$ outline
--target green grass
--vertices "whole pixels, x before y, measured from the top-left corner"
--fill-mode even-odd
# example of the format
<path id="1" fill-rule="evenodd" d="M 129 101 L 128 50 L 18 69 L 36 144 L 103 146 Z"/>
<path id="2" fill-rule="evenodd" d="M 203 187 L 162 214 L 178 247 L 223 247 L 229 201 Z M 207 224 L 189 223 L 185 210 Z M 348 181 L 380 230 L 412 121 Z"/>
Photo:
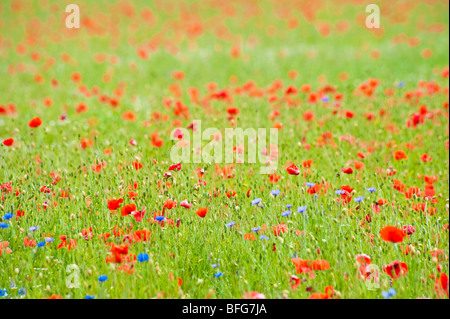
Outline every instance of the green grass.
<path id="1" fill-rule="evenodd" d="M 442 0 L 430 5 L 417 1 L 379 1 L 384 36 L 378 37 L 356 21 L 365 15 L 365 4 L 315 0 L 301 6 L 295 1 L 262 1 L 258 12 L 255 2 L 237 2 L 226 6 L 222 2 L 166 1 L 151 3 L 144 1 L 79 1 L 82 20 L 89 16 L 105 33 L 94 35 L 84 23 L 78 32 L 64 28 L 65 1 L 26 1 L 22 10 L 15 13 L 10 0 L 0 3 L 0 106 L 15 104 L 17 115 L 0 116 L 0 142 L 11 137 L 16 141 L 9 148 L 0 143 L 0 184 L 12 183 L 13 193 L 2 192 L 0 215 L 14 211 L 7 228 L 0 228 L 0 242 L 7 241 L 13 253 L 0 255 L 0 289 L 7 289 L 9 298 L 43 298 L 58 294 L 64 298 L 83 298 L 89 294 L 99 298 L 157 298 L 160 292 L 164 298 L 240 298 L 249 291 L 259 291 L 269 298 L 308 298 L 312 292 L 324 292 L 326 286 L 333 286 L 339 298 L 382 298 L 381 292 L 390 289 L 389 277 L 381 269 L 395 259 L 408 264 L 408 274 L 392 282 L 399 298 L 436 297 L 434 276 L 449 272 L 448 217 L 448 108 L 448 78 L 440 75 L 448 65 L 448 3 Z M 202 120 L 202 127 L 231 128 L 226 111 L 231 105 L 240 108 L 236 126 L 244 128 L 271 128 L 276 121 L 283 124 L 278 141 L 278 183 L 269 183 L 269 176 L 259 174 L 260 163 L 235 165 L 233 178 L 225 179 L 217 175 L 214 163 L 182 164 L 182 171 L 172 172 L 171 187 L 159 187 L 170 165 L 172 121 L 178 119 L 185 128 L 194 120 Z M 151 261 L 135 264 L 133 275 L 118 270 L 119 264 L 105 262 L 110 248 L 98 235 L 112 232 L 116 224 L 119 228 L 148 229 L 151 241 L 130 244 L 129 254 L 147 253 Z M 437 176 L 436 199 L 434 216 L 412 210 L 413 204 L 427 201 L 422 197 L 409 199 L 392 187 L 395 178 L 409 187 L 418 186 L 422 192 L 426 184 L 418 175 Z M 358 278 L 356 255 L 366 253 L 380 269 L 380 289 L 368 290 L 364 281 Z M 300 87 L 309 83 L 315 92 L 328 83 L 344 96 L 338 109 L 330 103 L 310 104 Z M 231 93 L 233 103 L 211 100 L 207 106 L 192 102 L 186 91 L 193 86 L 199 90 L 201 100 L 208 95 L 206 85 L 212 82 Z M 124 198 L 124 204 L 135 203 L 138 208 L 148 207 L 143 222 L 137 223 L 132 216 L 111 213 L 106 203 L 111 198 Z M 285 103 L 268 103 L 268 89 L 277 78 L 284 84 L 275 94 L 281 98 L 288 85 L 297 87 L 299 104 L 291 108 Z M 291 260 L 293 256 L 309 260 L 326 259 L 331 269 L 316 272 L 315 279 L 297 273 Z M 413 225 L 417 231 L 399 245 L 383 241 L 379 235 L 381 227 Z M 178 206 L 166 214 L 175 221 L 181 219 L 180 228 L 151 222 L 152 212 L 161 211 L 167 199 L 177 200 Z M 87 97 L 78 90 L 81 84 L 111 97 L 119 86 L 125 88 L 117 109 L 99 101 L 99 95 Z M 353 197 L 365 197 L 358 210 L 355 200 L 345 207 L 337 203 L 335 191 L 345 184 L 355 188 Z M 182 101 L 189 108 L 190 118 L 179 118 L 162 103 L 165 98 Z M 415 129 L 406 127 L 406 121 L 424 104 L 432 115 Z M 380 82 L 372 98 L 353 95 L 358 86 L 372 77 Z M 66 286 L 66 266 L 76 264 L 80 270 L 80 287 L 72 290 Z M 315 197 L 306 193 L 305 182 L 320 183 L 326 181 L 331 186 L 327 193 Z M 268 240 L 244 241 L 244 234 L 266 223 Z M 253 80 L 264 93 L 261 98 L 233 92 Z M 379 214 L 372 214 L 372 222 L 361 226 L 374 201 L 382 198 L 388 201 Z M 145 61 L 137 55 L 137 49 L 155 40 L 158 45 Z M 48 234 L 55 241 L 43 247 L 24 247 L 25 236 L 41 243 Z M 366 165 L 349 176 L 340 171 L 356 158 Z M 325 132 L 331 132 L 336 146 L 317 147 L 316 141 Z M 76 250 L 58 249 L 61 234 L 77 241 Z M 118 63 L 95 63 L 94 55 L 100 52 L 118 58 Z M 439 92 L 430 96 L 418 84 L 422 81 L 437 83 Z M 190 41 L 188 30 L 200 22 L 204 33 Z M 424 91 L 419 101 L 410 102 L 404 98 L 406 91 Z M 287 174 L 285 164 L 295 162 L 302 172 L 297 177 Z M 153 12 L 155 23 L 144 22 L 140 14 L 145 6 Z M 289 231 L 276 237 L 271 229 L 284 221 Z M 133 18 L 125 16 L 119 4 L 130 3 L 135 11 Z M 129 200 L 127 187 L 138 181 L 137 199 Z M 328 36 L 321 36 L 316 27 L 324 22 L 333 28 Z M 100 174 L 90 170 L 97 159 L 108 163 Z M 292 274 L 306 281 L 292 291 L 289 280 Z M 152 146 L 151 135 L 156 131 L 164 142 L 161 148 Z M 123 121 L 122 114 L 130 109 L 136 113 L 137 121 Z M 43 121 L 42 127 L 29 128 L 28 121 L 38 115 Z M 81 137 L 92 138 L 93 146 L 82 150 L 79 145 Z M 183 95 L 177 99 L 168 87 L 178 82 Z M 168 116 L 167 121 L 151 121 L 151 114 L 156 111 Z M 409 159 L 396 161 L 393 155 L 396 150 L 405 150 Z M 393 166 L 397 175 L 385 177 L 376 172 Z M 350 28 L 341 34 L 334 26 L 345 19 Z M 315 112 L 315 119 L 308 123 L 302 118 L 306 109 Z M 310 159 L 314 161 L 306 178 L 301 162 Z M 229 49 L 238 43 L 242 55 L 233 59 Z M 93 238 L 87 242 L 80 232 L 92 226 Z M 415 254 L 403 255 L 401 246 L 414 245 Z M 434 249 L 444 250 L 438 263 L 429 253 Z M 206 169 L 200 187 L 195 170 L 199 167 Z M 107 242 L 121 245 L 125 238 L 111 235 Z M 74 108 L 83 101 L 89 110 L 79 115 Z M 210 210 L 204 219 L 194 214 L 202 206 Z M 186 73 L 181 82 L 171 76 L 176 69 Z M 298 19 L 298 27 L 290 30 L 286 25 L 289 19 Z M 250 205 L 254 198 L 262 198 L 264 209 Z M 188 210 L 178 205 L 184 198 L 194 205 Z M 75 71 L 83 76 L 80 84 L 70 80 Z M 59 183 L 52 185 L 51 171 L 61 175 Z M 288 218 L 280 215 L 291 203 L 293 212 Z M 233 17 L 223 16 L 230 5 L 237 11 Z M 20 43 L 28 49 L 24 56 L 15 52 Z M 304 17 L 306 9 L 316 12 L 313 21 Z M 356 138 L 352 144 L 339 139 L 347 134 Z M 307 206 L 306 217 L 296 212 L 298 206 Z M 268 119 L 275 108 L 281 113 L 274 121 Z M 425 152 L 432 157 L 431 163 L 419 160 Z M 421 41 L 416 47 L 407 44 L 414 36 Z M 131 163 L 138 160 L 144 167 L 135 171 Z M 443 32 L 431 32 L 432 24 L 443 27 Z M 434 52 L 428 59 L 421 56 L 426 48 Z M 275 27 L 277 34 L 270 37 L 265 29 Z M 295 80 L 287 77 L 290 70 L 299 72 Z M 69 64 L 61 60 L 63 52 L 71 56 Z M 44 83 L 35 83 L 35 74 L 43 75 Z M 53 190 L 49 195 L 39 191 L 45 185 Z M 68 190 L 71 198 L 60 198 L 61 190 Z M 227 190 L 236 190 L 236 197 L 226 198 Z M 45 107 L 43 99 L 52 98 L 53 106 Z M 395 23 L 399 11 L 404 17 L 404 23 Z M 269 194 L 272 189 L 282 190 L 277 198 Z M 344 117 L 346 109 L 354 113 L 352 120 Z M 369 111 L 375 116 L 371 122 L 363 117 Z M 40 61 L 31 59 L 32 52 L 40 53 Z M 25 216 L 16 219 L 16 210 L 25 211 Z M 99 275 L 108 275 L 107 282 L 98 282 Z M 223 29 L 228 35 L 221 39 L 216 33 Z M 373 50 L 379 50 L 379 59 L 370 57 Z M 350 77 L 345 82 L 339 78 L 343 71 Z M 395 43 L 397 36 L 406 37 L 406 42 Z M 383 93 L 390 88 L 395 90 L 391 97 Z M 369 186 L 378 188 L 374 194 L 366 191 Z M 377 147 L 373 153 L 367 152 L 367 145 Z M 53 78 L 59 82 L 58 88 L 50 85 Z M 112 75 L 109 82 L 102 81 L 105 74 Z M 366 159 L 357 158 L 358 152 L 365 152 Z M 232 221 L 238 224 L 229 229 L 225 224 Z M 31 226 L 40 226 L 36 232 L 27 231 Z M 21 287 L 26 289 L 25 297 L 18 294 Z M 413 150 L 407 148 L 407 142 L 416 145 Z M 237 83 L 230 82 L 231 75 L 237 77 Z M 131 139 L 137 140 L 137 146 L 129 145 Z M 183 278 L 181 288 L 177 284 L 177 278 Z M 395 132 L 385 128 L 395 124 Z M 299 237 L 294 230 L 306 232 Z M 191 12 L 188 18 L 179 12 Z M 41 209 L 46 200 L 50 207 Z M 311 144 L 309 152 L 302 146 Z M 46 61 L 55 60 L 50 68 Z M 402 80 L 405 87 L 396 88 Z M 218 270 L 223 276 L 213 277 Z M 110 147 L 111 155 L 103 154 Z"/>

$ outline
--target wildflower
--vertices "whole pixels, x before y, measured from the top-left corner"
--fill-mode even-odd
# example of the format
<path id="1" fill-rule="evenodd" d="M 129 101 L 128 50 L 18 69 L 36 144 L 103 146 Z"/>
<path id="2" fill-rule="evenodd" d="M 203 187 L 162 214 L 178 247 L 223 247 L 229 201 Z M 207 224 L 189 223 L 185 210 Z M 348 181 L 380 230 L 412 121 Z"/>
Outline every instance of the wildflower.
<path id="1" fill-rule="evenodd" d="M 227 228 L 228 227 L 231 227 L 235 225 L 235 223 L 236 222 L 232 221 L 229 223 L 225 224 Z"/>
<path id="2" fill-rule="evenodd" d="M 31 119 L 28 124 L 29 127 L 34 128 L 38 127 L 42 125 L 42 120 L 38 117 L 34 117 L 36 118 Z"/>
<path id="3" fill-rule="evenodd" d="M 289 210 L 288 210 L 282 213 L 283 218 L 284 217 L 288 216 L 293 212 Z"/>
<path id="4" fill-rule="evenodd" d="M 13 214 L 9 213 L 8 213 L 4 215 L 3 218 L 4 220 L 8 220 L 12 218 L 13 216 Z"/>
<path id="5" fill-rule="evenodd" d="M 403 242 L 403 240 L 406 235 L 402 230 L 397 228 L 394 226 L 386 226 L 382 228 L 380 232 L 380 236 L 383 240 L 395 243 L 402 242 Z"/>
<path id="6" fill-rule="evenodd" d="M 199 208 L 196 212 L 196 214 L 200 217 L 204 218 L 208 212 L 208 208 Z"/>
<path id="7" fill-rule="evenodd" d="M 290 165 L 287 169 L 288 174 L 293 175 L 299 175 L 300 173 L 300 172 L 298 168 L 295 164 L 291 164 L 293 165 Z"/>
<path id="8" fill-rule="evenodd" d="M 145 253 L 142 253 L 137 256 L 137 260 L 140 262 L 144 262 L 149 260 L 149 255 Z"/>
<path id="9" fill-rule="evenodd" d="M 279 190 L 273 190 L 272 189 L 271 194 L 276 197 L 277 196 L 282 192 Z"/>
<path id="10" fill-rule="evenodd" d="M 375 187 L 369 187 L 371 188 L 367 188 L 367 191 L 372 192 L 376 192 L 377 191 Z"/>
<path id="11" fill-rule="evenodd" d="M 98 280 L 101 282 L 105 282 L 108 278 L 108 276 L 104 275 L 100 275 L 102 276 L 99 276 Z"/>
<path id="12" fill-rule="evenodd" d="M 257 232 L 262 229 L 261 228 L 259 225 L 259 227 L 253 228 L 250 230 L 253 232 Z"/>
<path id="13" fill-rule="evenodd" d="M 360 202 L 364 200 L 364 197 L 363 196 L 360 196 L 355 198 L 354 199 L 355 202 Z"/>
<path id="14" fill-rule="evenodd" d="M 251 201 L 252 206 L 259 204 L 262 200 L 261 198 L 257 198 Z"/>
<path id="15" fill-rule="evenodd" d="M 222 272 L 217 272 L 219 273 L 215 273 L 214 276 L 216 278 L 218 278 L 224 275 L 223 274 Z"/>
<path id="16" fill-rule="evenodd" d="M 401 276 L 405 276 L 408 271 L 408 268 L 406 263 L 398 261 L 394 261 L 389 264 L 384 266 L 383 267 L 383 271 L 393 279 L 397 279 L 401 277 Z"/>
<path id="17" fill-rule="evenodd" d="M 396 295 L 396 290 L 394 288 L 390 288 L 388 292 L 384 291 L 382 291 L 382 295 L 384 298 L 385 299 L 389 299 L 394 296 Z"/>
<path id="18" fill-rule="evenodd" d="M 308 206 L 300 206 L 299 208 L 298 206 L 297 213 L 304 213 L 306 211 L 307 207 Z"/>
<path id="19" fill-rule="evenodd" d="M 10 146 L 13 145 L 14 141 L 14 139 L 10 138 L 3 140 L 2 144 L 6 146 Z"/>
<path id="20" fill-rule="evenodd" d="M 191 207 L 191 203 L 190 205 L 186 199 L 184 200 L 181 202 L 180 201 L 180 206 L 188 209 Z"/>
<path id="21" fill-rule="evenodd" d="M 435 284 L 434 288 L 438 298 L 449 298 L 449 282 L 448 277 L 445 273 L 441 273 L 439 277 L 436 278 Z"/>

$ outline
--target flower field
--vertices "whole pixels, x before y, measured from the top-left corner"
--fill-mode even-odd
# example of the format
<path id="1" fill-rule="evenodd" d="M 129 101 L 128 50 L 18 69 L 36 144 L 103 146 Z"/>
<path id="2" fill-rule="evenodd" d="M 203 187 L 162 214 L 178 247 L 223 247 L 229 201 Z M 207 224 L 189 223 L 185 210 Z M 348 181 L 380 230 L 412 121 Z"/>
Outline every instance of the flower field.
<path id="1" fill-rule="evenodd" d="M 373 1 L 380 7 L 380 28 L 368 28 L 366 6 L 373 2 L 360 0 L 317 1 L 313 0 L 165 1 L 100 0 L 96 1 L 4 0 L 0 1 L 0 299 L 99 299 L 108 298 L 277 299 L 384 299 L 448 298 L 449 252 L 449 1 Z M 263 138 L 247 138 L 223 153 L 232 157 L 232 162 L 205 158 L 208 146 L 221 146 L 230 140 L 223 135 L 228 128 L 275 129 L 278 137 L 257 150 L 257 163 L 250 162 L 250 145 L 257 145 Z M 66 6 L 73 3 L 79 6 L 79 28 L 68 28 Z M 173 148 L 177 145 L 190 156 L 188 161 L 174 159 Z M 195 142 L 196 134 L 213 127 L 217 133 Z"/>

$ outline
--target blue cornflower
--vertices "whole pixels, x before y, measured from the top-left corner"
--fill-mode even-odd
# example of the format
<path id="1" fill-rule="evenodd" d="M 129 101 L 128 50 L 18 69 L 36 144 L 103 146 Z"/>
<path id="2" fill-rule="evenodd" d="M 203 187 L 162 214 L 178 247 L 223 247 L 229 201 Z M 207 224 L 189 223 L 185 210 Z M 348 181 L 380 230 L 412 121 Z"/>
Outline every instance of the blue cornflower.
<path id="1" fill-rule="evenodd" d="M 149 255 L 145 253 L 141 253 L 137 256 L 137 260 L 140 262 L 144 262 L 149 260 Z"/>
<path id="2" fill-rule="evenodd" d="M 363 196 L 360 196 L 355 198 L 354 199 L 355 202 L 360 202 L 364 200 L 364 197 Z"/>
<path id="3" fill-rule="evenodd" d="M 37 243 L 37 247 L 42 247 L 46 245 L 46 244 L 45 240 L 44 242 L 41 242 Z"/>
<path id="4" fill-rule="evenodd" d="M 8 224 L 4 223 L 0 223 L 0 228 L 7 228 L 10 226 Z"/>
<path id="5" fill-rule="evenodd" d="M 404 83 L 406 82 L 402 81 L 397 84 L 397 88 L 401 88 L 406 84 Z"/>
<path id="6" fill-rule="evenodd" d="M 86 294 L 85 299 L 95 299 L 95 296 L 93 295 L 87 295 Z"/>
<path id="7" fill-rule="evenodd" d="M 259 204 L 262 200 L 261 198 L 257 198 L 251 201 L 252 206 Z"/>
<path id="8" fill-rule="evenodd" d="M 345 191 L 338 189 L 340 190 L 336 190 L 335 193 L 339 195 L 345 194 Z"/>
<path id="9" fill-rule="evenodd" d="M 8 296 L 7 289 L 0 289 L 0 297 L 3 297 Z"/>
<path id="10" fill-rule="evenodd" d="M 382 294 L 385 299 L 389 299 L 394 296 L 396 295 L 396 290 L 394 288 L 390 288 L 388 292 L 384 291 L 382 291 Z"/>
<path id="11" fill-rule="evenodd" d="M 163 216 L 156 216 L 155 219 L 157 221 L 162 221 L 166 218 Z"/>
<path id="12" fill-rule="evenodd" d="M 286 207 L 287 208 L 289 209 L 293 207 L 293 205 L 291 204 L 287 204 Z"/>
<path id="13" fill-rule="evenodd" d="M 310 187 L 314 187 L 315 185 L 315 183 L 311 183 L 307 182 L 306 185 L 306 186 Z"/>
<path id="14" fill-rule="evenodd" d="M 102 276 L 99 276 L 98 280 L 101 282 L 103 282 L 107 280 L 108 278 L 108 276 L 104 275 L 100 275 Z"/>
<path id="15" fill-rule="evenodd" d="M 50 237 L 46 237 L 45 240 L 47 243 L 50 243 L 54 241 L 54 238 Z"/>
<path id="16" fill-rule="evenodd" d="M 8 220 L 12 218 L 13 216 L 13 214 L 9 213 L 8 213 L 4 215 L 3 218 L 4 220 Z"/>
<path id="17" fill-rule="evenodd" d="M 40 226 L 33 226 L 29 228 L 28 231 L 34 232 L 35 231 L 40 228 L 38 227 Z"/>
<path id="18" fill-rule="evenodd" d="M 219 273 L 215 273 L 214 276 L 214 277 L 218 278 L 222 276 L 224 274 L 221 272 L 217 272 Z"/>
<path id="19" fill-rule="evenodd" d="M 300 206 L 299 208 L 298 206 L 297 212 L 300 213 L 304 213 L 306 211 L 307 207 L 308 206 Z"/>
<path id="20" fill-rule="evenodd" d="M 235 223 L 236 222 L 232 221 L 229 223 L 225 224 L 227 228 L 228 227 L 231 227 L 235 225 Z"/>
<path id="21" fill-rule="evenodd" d="M 276 197 L 277 196 L 282 192 L 279 190 L 271 190 L 271 194 Z"/>
<path id="22" fill-rule="evenodd" d="M 256 228 L 252 228 L 251 231 L 256 232 L 257 232 L 262 228 L 260 227 L 254 227 Z"/>
<path id="23" fill-rule="evenodd" d="M 214 268 L 216 268 L 220 267 L 220 264 L 219 263 L 215 264 L 212 264 L 213 269 Z"/>
<path id="24" fill-rule="evenodd" d="M 327 102 L 331 99 L 327 96 L 324 97 L 320 100 L 323 102 Z"/>
<path id="25" fill-rule="evenodd" d="M 376 192 L 377 191 L 375 187 L 369 187 L 371 188 L 367 188 L 367 191 L 372 192 Z"/>
<path id="26" fill-rule="evenodd" d="M 288 216 L 293 212 L 290 210 L 288 210 L 282 213 L 283 218 L 284 217 Z"/>
<path id="27" fill-rule="evenodd" d="M 268 240 L 269 238 L 269 237 L 265 235 L 261 235 L 260 238 L 261 240 L 265 239 L 263 240 Z"/>

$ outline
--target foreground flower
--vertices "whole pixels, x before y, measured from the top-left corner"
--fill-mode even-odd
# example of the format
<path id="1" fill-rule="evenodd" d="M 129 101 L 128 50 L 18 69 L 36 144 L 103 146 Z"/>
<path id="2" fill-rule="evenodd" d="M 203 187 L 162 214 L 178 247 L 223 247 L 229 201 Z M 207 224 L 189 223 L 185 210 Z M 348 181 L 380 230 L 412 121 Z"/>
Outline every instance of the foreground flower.
<path id="1" fill-rule="evenodd" d="M 394 226 L 386 226 L 381 229 L 380 233 L 380 237 L 385 241 L 396 243 L 403 242 L 403 240 L 406 235 L 402 230 L 397 228 Z"/>
<path id="2" fill-rule="evenodd" d="M 449 298 L 449 284 L 448 277 L 445 273 L 441 273 L 441 274 L 436 280 L 434 289 L 438 297 L 439 298 L 443 299 L 444 298 Z"/>
<path id="3" fill-rule="evenodd" d="M 6 139 L 1 143 L 4 144 L 6 146 L 10 146 L 14 143 L 14 139 L 10 138 Z"/>
<path id="4" fill-rule="evenodd" d="M 384 266 L 383 267 L 383 271 L 393 279 L 397 279 L 401 277 L 406 275 L 408 271 L 408 268 L 406 263 L 398 261 L 394 261 L 389 264 Z"/>
<path id="5" fill-rule="evenodd" d="M 199 208 L 196 212 L 196 214 L 200 217 L 204 218 L 208 212 L 208 208 Z"/>
<path id="6" fill-rule="evenodd" d="M 31 119 L 28 124 L 30 126 L 28 127 L 35 128 L 41 126 L 42 122 L 42 120 L 38 117 L 34 117 L 36 118 Z"/>
<path id="7" fill-rule="evenodd" d="M 289 174 L 292 175 L 299 175 L 300 173 L 300 172 L 298 168 L 295 164 L 290 165 L 287 169 L 286 169 Z"/>

